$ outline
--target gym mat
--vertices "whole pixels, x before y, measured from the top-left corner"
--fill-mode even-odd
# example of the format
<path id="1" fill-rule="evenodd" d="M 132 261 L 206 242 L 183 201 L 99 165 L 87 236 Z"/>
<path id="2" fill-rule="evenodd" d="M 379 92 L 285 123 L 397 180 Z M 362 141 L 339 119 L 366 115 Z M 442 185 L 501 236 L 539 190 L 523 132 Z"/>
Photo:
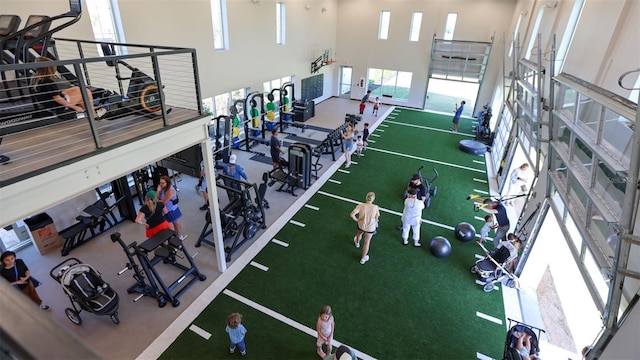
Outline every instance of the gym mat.
<path id="1" fill-rule="evenodd" d="M 306 129 L 308 130 L 312 130 L 326 132 L 328 133 L 334 130 L 335 129 L 329 129 L 321 127 L 310 125 L 306 125 Z"/>
<path id="2" fill-rule="evenodd" d="M 267 156 L 261 155 L 255 155 L 249 159 L 252 160 L 260 162 L 266 164 L 272 165 L 273 163 L 271 158 Z"/>
<path id="3" fill-rule="evenodd" d="M 292 135 L 286 136 L 286 140 L 296 142 L 300 142 L 308 144 L 314 146 L 316 146 L 322 143 L 322 141 L 303 137 Z"/>

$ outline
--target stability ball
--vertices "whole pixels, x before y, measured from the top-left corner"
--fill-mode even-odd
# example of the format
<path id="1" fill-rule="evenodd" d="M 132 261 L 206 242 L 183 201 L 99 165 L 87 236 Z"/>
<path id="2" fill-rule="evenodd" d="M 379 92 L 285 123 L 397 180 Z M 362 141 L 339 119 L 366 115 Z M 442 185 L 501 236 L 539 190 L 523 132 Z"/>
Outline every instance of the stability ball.
<path id="1" fill-rule="evenodd" d="M 455 228 L 455 234 L 457 238 L 461 241 L 466 242 L 468 242 L 474 239 L 476 234 L 475 228 L 470 224 L 466 222 L 460 222 Z"/>
<path id="2" fill-rule="evenodd" d="M 440 258 L 448 257 L 451 253 L 451 246 L 448 240 L 441 236 L 435 236 L 431 241 L 429 246 L 432 253 L 435 257 Z"/>

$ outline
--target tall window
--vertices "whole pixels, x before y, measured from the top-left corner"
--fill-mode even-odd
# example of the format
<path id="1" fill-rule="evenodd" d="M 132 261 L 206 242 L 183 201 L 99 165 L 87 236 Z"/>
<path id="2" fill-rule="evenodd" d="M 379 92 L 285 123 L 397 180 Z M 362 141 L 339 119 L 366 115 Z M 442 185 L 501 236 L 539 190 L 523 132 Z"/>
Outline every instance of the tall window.
<path id="1" fill-rule="evenodd" d="M 510 49 L 509 52 L 509 57 L 513 56 L 512 55 L 515 40 L 519 37 L 518 36 L 519 29 L 523 15 L 521 14 L 520 14 L 517 20 L 513 35 L 513 40 L 511 43 Z"/>
<path id="2" fill-rule="evenodd" d="M 380 17 L 379 29 L 379 33 L 378 35 L 380 40 L 384 40 L 388 39 L 388 34 L 390 22 L 390 11 L 382 11 Z"/>
<path id="3" fill-rule="evenodd" d="M 227 23 L 226 0 L 211 0 L 212 24 L 213 28 L 214 50 L 228 50 L 228 28 Z"/>
<path id="4" fill-rule="evenodd" d="M 87 10 L 89 14 L 95 40 L 103 42 L 125 42 L 117 0 L 86 0 Z"/>
<path id="5" fill-rule="evenodd" d="M 264 93 L 268 93 L 273 89 L 277 88 L 281 88 L 282 84 L 287 83 L 285 82 L 290 82 L 292 77 L 291 76 L 287 76 L 280 79 L 276 79 L 269 81 L 263 83 L 263 91 Z"/>
<path id="6" fill-rule="evenodd" d="M 529 60 L 534 49 L 535 43 L 536 45 L 538 31 L 543 17 L 544 11 L 545 6 L 543 5 L 540 9 L 537 16 L 533 29 L 530 35 L 529 43 L 525 54 L 523 54 L 526 59 Z M 539 48 L 537 51 L 541 51 Z"/>
<path id="7" fill-rule="evenodd" d="M 286 8 L 285 3 L 281 2 L 277 2 L 276 5 L 276 45 L 285 45 L 285 33 L 286 25 L 285 27 L 286 19 Z"/>
<path id="8" fill-rule="evenodd" d="M 392 70 L 370 68 L 368 71 L 368 90 L 371 90 L 371 96 L 379 96 L 390 97 L 395 100 L 404 101 L 408 101 L 411 86 L 412 74 L 411 72 L 407 72 Z"/>
<path id="9" fill-rule="evenodd" d="M 415 12 L 412 14 L 412 18 L 410 30 L 410 39 L 408 39 L 412 42 L 418 42 L 420 33 L 422 17 L 422 12 Z"/>
<path id="10" fill-rule="evenodd" d="M 443 39 L 446 40 L 453 40 L 453 37 L 458 14 L 456 13 L 449 13 L 447 17 L 447 18 L 444 35 Z"/>
<path id="11" fill-rule="evenodd" d="M 559 66 L 555 66 L 556 72 L 555 76 L 560 73 L 564 65 L 566 56 L 575 32 L 584 4 L 584 0 L 575 0 L 573 8 L 564 33 L 558 49 L 556 58 L 559 62 Z"/>

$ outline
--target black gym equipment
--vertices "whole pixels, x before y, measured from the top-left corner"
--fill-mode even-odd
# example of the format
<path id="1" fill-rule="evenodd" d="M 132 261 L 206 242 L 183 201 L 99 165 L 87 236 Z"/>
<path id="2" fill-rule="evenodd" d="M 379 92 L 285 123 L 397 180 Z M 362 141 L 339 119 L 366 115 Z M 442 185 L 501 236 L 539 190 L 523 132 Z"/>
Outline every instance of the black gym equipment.
<path id="1" fill-rule="evenodd" d="M 226 191 L 230 201 L 228 205 L 220 209 L 220 225 L 222 230 L 223 240 L 234 239 L 229 247 L 225 245 L 226 261 L 230 261 L 233 254 L 236 251 L 247 241 L 252 240 L 259 230 L 267 228 L 264 209 L 268 204 L 265 199 L 266 187 L 266 180 L 263 176 L 263 182 L 259 187 L 255 184 L 249 183 L 221 174 L 216 179 L 216 187 Z M 210 209 L 205 216 L 205 224 L 195 245 L 196 247 L 200 247 L 203 242 L 216 248 L 212 238 L 208 239 L 213 233 Z"/>
<path id="2" fill-rule="evenodd" d="M 420 171 L 424 168 L 424 164 L 418 168 L 416 173 L 418 174 L 421 182 L 424 187 L 425 185 L 426 191 L 425 208 L 430 208 L 431 197 L 436 197 L 438 192 L 438 187 L 432 184 L 438 179 L 439 175 L 438 171 L 434 168 L 432 169 L 434 173 L 433 177 L 429 179 L 425 179 Z"/>
<path id="3" fill-rule="evenodd" d="M 281 161 L 280 166 L 266 173 L 269 179 L 268 186 L 272 186 L 276 183 L 281 183 L 277 190 L 278 192 L 285 191 L 290 193 L 294 196 L 298 196 L 294 193 L 296 188 L 302 188 L 307 189 L 311 183 L 312 171 L 317 172 L 319 168 L 316 160 L 315 166 L 312 162 L 313 150 L 309 144 L 296 142 L 288 147 L 288 162 Z"/>
<path id="4" fill-rule="evenodd" d="M 491 148 L 495 135 L 491 131 L 490 126 L 490 122 L 492 115 L 492 110 L 490 105 L 486 104 L 483 108 L 484 109 L 477 114 L 478 124 L 475 129 L 475 136 L 474 140 L 483 143 Z"/>
<path id="5" fill-rule="evenodd" d="M 97 188 L 95 190 L 98 196 L 98 200 L 94 203 L 88 206 L 83 211 L 88 215 L 78 215 L 76 218 L 77 222 L 58 233 L 64 241 L 61 251 L 61 256 L 67 256 L 70 251 L 93 239 L 107 230 L 110 229 L 125 219 L 134 220 L 136 213 L 126 177 L 124 177 L 111 182 L 111 191 L 104 192 Z M 121 217 L 117 217 L 114 212 L 117 208 Z M 109 199 L 113 195 L 114 199 L 111 204 Z"/>
<path id="6" fill-rule="evenodd" d="M 126 245 L 118 232 L 111 235 L 111 240 L 120 244 L 128 259 L 125 269 L 121 270 L 118 275 L 122 274 L 128 270 L 134 270 L 134 278 L 137 282 L 126 290 L 130 294 L 135 292 L 141 294 L 132 301 L 136 302 L 146 295 L 157 299 L 159 307 L 164 307 L 169 300 L 174 308 L 180 305 L 179 299 L 197 280 L 202 281 L 206 280 L 206 276 L 199 271 L 191 256 L 176 233 L 170 230 L 163 230 L 138 245 L 136 242 Z M 171 265 L 185 272 L 168 286 L 155 268 L 159 263 Z M 184 259 L 188 262 L 188 266 L 181 264 L 176 258 Z M 138 260 L 142 269 L 136 264 L 134 254 Z M 191 276 L 190 281 L 184 281 Z M 153 252 L 154 257 L 150 258 Z"/>
<path id="7" fill-rule="evenodd" d="M 243 102 L 243 106 L 245 118 L 244 122 L 245 142 L 246 150 L 249 151 L 251 147 L 261 144 L 262 145 L 270 146 L 270 139 L 265 137 L 267 131 L 264 118 L 265 116 L 265 111 L 264 94 L 256 91 L 248 94 Z M 253 124 L 254 118 L 257 118 L 259 123 L 259 127 Z"/>
<path id="8" fill-rule="evenodd" d="M 284 130 L 289 126 L 301 129 L 301 133 L 305 131 L 306 127 L 304 123 L 293 121 L 296 116 L 295 108 L 297 107 L 298 111 L 307 111 L 306 105 L 297 103 L 295 97 L 295 84 L 291 82 L 286 82 L 279 88 L 272 89 L 270 93 L 267 96 L 269 101 L 273 101 L 275 92 L 279 92 L 279 132 L 285 134 L 296 135 L 293 133 L 288 133 Z M 285 103 L 285 100 L 290 93 L 291 95 L 291 104 Z M 291 109 L 287 109 L 288 105 L 292 107 Z"/>
<path id="9" fill-rule="evenodd" d="M 118 83 L 120 94 L 104 89 L 93 89 L 94 101 L 108 112 L 101 118 L 109 120 L 135 113 L 151 116 L 154 116 L 163 109 L 163 94 L 156 81 L 148 75 L 137 68 L 118 58 L 114 60 L 107 60 L 106 64 L 111 67 L 115 67 L 116 77 Z M 113 44 L 101 43 L 101 48 L 105 57 L 116 57 L 117 55 Z M 121 76 L 120 65 L 125 67 L 132 72 L 129 77 L 125 77 Z M 125 93 L 122 82 L 129 80 Z M 172 109 L 168 108 L 165 113 L 170 113 Z"/>

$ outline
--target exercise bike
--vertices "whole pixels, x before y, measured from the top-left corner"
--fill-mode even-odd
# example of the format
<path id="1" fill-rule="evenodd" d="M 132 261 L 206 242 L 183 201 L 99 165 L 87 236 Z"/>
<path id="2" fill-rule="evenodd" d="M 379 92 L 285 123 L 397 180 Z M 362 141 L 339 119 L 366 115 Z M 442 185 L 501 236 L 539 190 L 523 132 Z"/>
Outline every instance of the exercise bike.
<path id="1" fill-rule="evenodd" d="M 153 116 L 162 110 L 162 101 L 163 97 L 156 81 L 144 72 L 122 60 L 107 60 L 106 64 L 111 67 L 115 67 L 116 77 L 121 92 L 119 93 L 104 89 L 93 89 L 92 91 L 94 98 L 98 104 L 108 112 L 101 118 L 108 119 L 113 119 L 134 113 Z M 115 56 L 116 54 L 113 44 L 102 43 L 101 48 L 104 56 Z M 124 66 L 131 71 L 131 77 L 126 77 L 121 76 L 120 65 Z M 126 95 L 124 95 L 123 81 L 129 80 Z M 168 108 L 165 112 L 170 113 L 172 109 Z"/>

